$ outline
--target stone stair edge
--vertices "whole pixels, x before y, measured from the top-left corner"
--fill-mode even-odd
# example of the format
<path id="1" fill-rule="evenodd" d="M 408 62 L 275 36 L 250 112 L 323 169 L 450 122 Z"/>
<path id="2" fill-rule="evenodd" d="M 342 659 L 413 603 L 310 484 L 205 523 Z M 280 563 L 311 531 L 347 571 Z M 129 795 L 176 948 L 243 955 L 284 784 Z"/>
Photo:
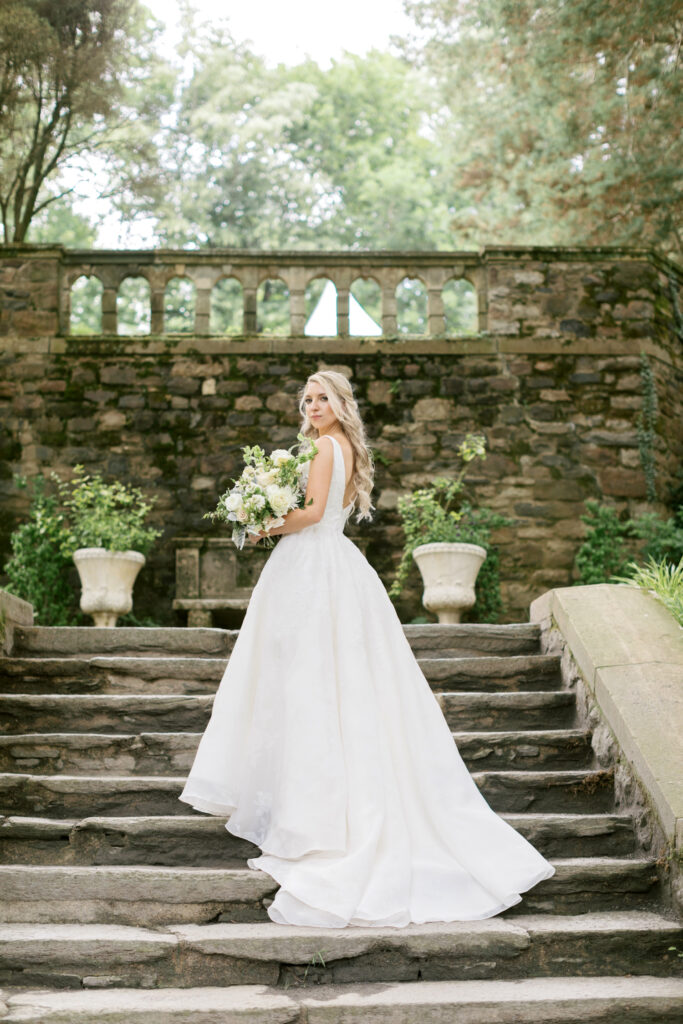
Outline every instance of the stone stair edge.
<path id="1" fill-rule="evenodd" d="M 431 981 L 321 986 L 303 991 L 254 985 L 229 988 L 145 989 L 98 989 L 57 991 L 6 990 L 0 994 L 8 1009 L 7 1021 L 42 1021 L 46 1024 L 106 1024 L 107 1019 L 120 1022 L 123 1012 L 131 1024 L 173 1021 L 185 1024 L 214 1024 L 219 1019 L 268 1024 L 326 1024 L 343 1019 L 349 1024 L 397 1021 L 404 1012 L 427 1012 L 430 1024 L 445 1024 L 467 1012 L 467 1024 L 489 1024 L 494 1018 L 500 1024 L 517 1024 L 521 1020 L 551 1024 L 570 1021 L 566 1011 L 575 1011 L 577 1020 L 590 1020 L 594 1006 L 601 1010 L 607 1001 L 619 1014 L 621 1005 L 657 1013 L 660 1020 L 675 1018 L 677 1000 L 683 999 L 683 980 L 641 976 L 631 977 L 567 977 L 472 981 Z"/>

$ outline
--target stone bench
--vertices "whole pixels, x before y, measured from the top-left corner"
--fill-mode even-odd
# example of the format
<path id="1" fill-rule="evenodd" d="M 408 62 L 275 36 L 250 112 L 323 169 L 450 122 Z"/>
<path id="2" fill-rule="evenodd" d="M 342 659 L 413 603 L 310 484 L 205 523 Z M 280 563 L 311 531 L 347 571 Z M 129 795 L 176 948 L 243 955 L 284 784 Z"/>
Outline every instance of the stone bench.
<path id="1" fill-rule="evenodd" d="M 175 566 L 176 592 L 172 607 L 176 611 L 187 613 L 187 627 L 222 626 L 226 628 L 238 628 L 249 603 L 253 588 L 270 553 L 266 548 L 247 546 L 240 552 L 229 538 L 181 537 L 175 539 L 176 557 Z M 353 541 L 365 555 L 370 540 L 370 536 L 354 536 Z"/>
<path id="2" fill-rule="evenodd" d="M 214 625 L 238 626 L 248 605 L 253 588 L 268 557 L 268 551 L 257 548 L 246 548 L 239 552 L 229 538 L 182 537 L 175 539 L 176 555 L 176 589 L 173 610 L 187 613 L 187 626 L 192 627 L 210 627 Z"/>

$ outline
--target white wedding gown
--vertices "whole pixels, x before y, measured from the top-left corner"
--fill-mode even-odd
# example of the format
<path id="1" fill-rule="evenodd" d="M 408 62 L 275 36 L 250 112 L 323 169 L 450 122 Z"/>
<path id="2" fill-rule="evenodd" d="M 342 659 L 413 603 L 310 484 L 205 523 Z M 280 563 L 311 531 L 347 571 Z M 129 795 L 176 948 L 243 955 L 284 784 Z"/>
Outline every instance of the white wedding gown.
<path id="1" fill-rule="evenodd" d="M 202 812 L 229 817 L 226 829 L 259 845 L 263 855 L 247 861 L 250 867 L 265 871 L 281 885 L 267 913 L 274 922 L 316 926 L 404 926 L 412 922 L 471 920 L 490 917 L 521 901 L 520 894 L 554 873 L 554 868 L 524 838 L 492 811 L 467 771 L 436 700 L 414 656 L 380 578 L 343 531 L 351 507 L 342 508 L 345 475 L 342 448 L 334 438 L 334 471 L 322 521 L 280 539 L 258 580 L 180 799 Z"/>

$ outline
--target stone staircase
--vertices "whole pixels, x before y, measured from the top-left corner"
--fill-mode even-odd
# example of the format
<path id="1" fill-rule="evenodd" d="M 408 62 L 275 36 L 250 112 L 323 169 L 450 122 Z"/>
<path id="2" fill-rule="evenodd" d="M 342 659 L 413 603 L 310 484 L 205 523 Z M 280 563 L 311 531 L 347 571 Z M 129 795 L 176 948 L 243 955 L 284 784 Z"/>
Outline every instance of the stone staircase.
<path id="1" fill-rule="evenodd" d="M 590 732 L 579 721 L 573 693 L 562 689 L 559 659 L 539 653 L 539 628 L 529 624 L 498 626 L 405 626 L 406 634 L 442 707 L 463 756 L 489 803 L 555 863 L 557 871 L 505 915 L 479 922 L 415 925 L 405 929 L 297 929 L 270 923 L 265 910 L 276 888 L 268 876 L 245 868 L 256 848 L 225 831 L 224 820 L 192 812 L 178 798 L 236 634 L 214 629 L 17 629 L 13 656 L 0 661 L 0 784 L 3 789 L 0 834 L 0 1020 L 58 1024 L 214 1024 L 234 1021 L 273 1024 L 358 1024 L 367 1022 L 489 1024 L 496 1022 L 656 1022 L 681 1020 L 683 981 L 673 978 L 683 961 L 683 929 L 663 905 L 657 864 L 637 851 L 633 819 L 615 807 L 612 771 L 595 765 Z"/>

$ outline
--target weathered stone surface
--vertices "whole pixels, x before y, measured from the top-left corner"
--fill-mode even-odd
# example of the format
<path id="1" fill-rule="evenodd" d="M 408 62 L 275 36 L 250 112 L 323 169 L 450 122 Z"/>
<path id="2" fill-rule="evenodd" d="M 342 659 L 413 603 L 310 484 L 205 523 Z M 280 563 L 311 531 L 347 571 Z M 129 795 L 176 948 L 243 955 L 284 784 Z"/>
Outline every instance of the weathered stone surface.
<path id="1" fill-rule="evenodd" d="M 446 692 L 437 694 L 437 699 L 449 725 L 455 732 L 488 730 L 493 731 L 546 728 L 551 721 L 557 727 L 565 727 L 573 725 L 575 717 L 575 696 L 570 692 L 492 693 L 471 693 Z"/>
<path id="2" fill-rule="evenodd" d="M 574 1024 L 579 1021 L 619 1024 L 626 1018 L 633 1024 L 678 1021 L 683 990 L 683 981 L 652 978 L 557 978 L 520 979 L 515 981 L 451 981 L 320 987 L 302 992 L 295 988 L 284 991 L 261 986 L 144 990 L 111 989 L 102 991 L 13 992 L 8 996 L 12 1014 L 7 1020 L 52 1024 L 215 1024 L 219 1020 L 259 1024 L 336 1024 L 343 1019 L 346 1024 L 412 1024 L 416 1020 L 436 1024 L 514 1024 Z"/>
<path id="3" fill-rule="evenodd" d="M 17 922 L 112 922 L 146 927 L 163 923 L 226 921 L 266 921 L 265 901 L 274 895 L 278 885 L 262 872 L 234 869 L 143 866 L 51 867 L 22 867 L 0 866 L 1 891 L 0 910 L 3 920 Z M 655 896 L 658 879 L 652 861 L 617 858 L 577 858 L 556 861 L 556 875 L 534 887 L 510 913 L 541 910 L 556 913 L 592 911 L 636 907 Z"/>

